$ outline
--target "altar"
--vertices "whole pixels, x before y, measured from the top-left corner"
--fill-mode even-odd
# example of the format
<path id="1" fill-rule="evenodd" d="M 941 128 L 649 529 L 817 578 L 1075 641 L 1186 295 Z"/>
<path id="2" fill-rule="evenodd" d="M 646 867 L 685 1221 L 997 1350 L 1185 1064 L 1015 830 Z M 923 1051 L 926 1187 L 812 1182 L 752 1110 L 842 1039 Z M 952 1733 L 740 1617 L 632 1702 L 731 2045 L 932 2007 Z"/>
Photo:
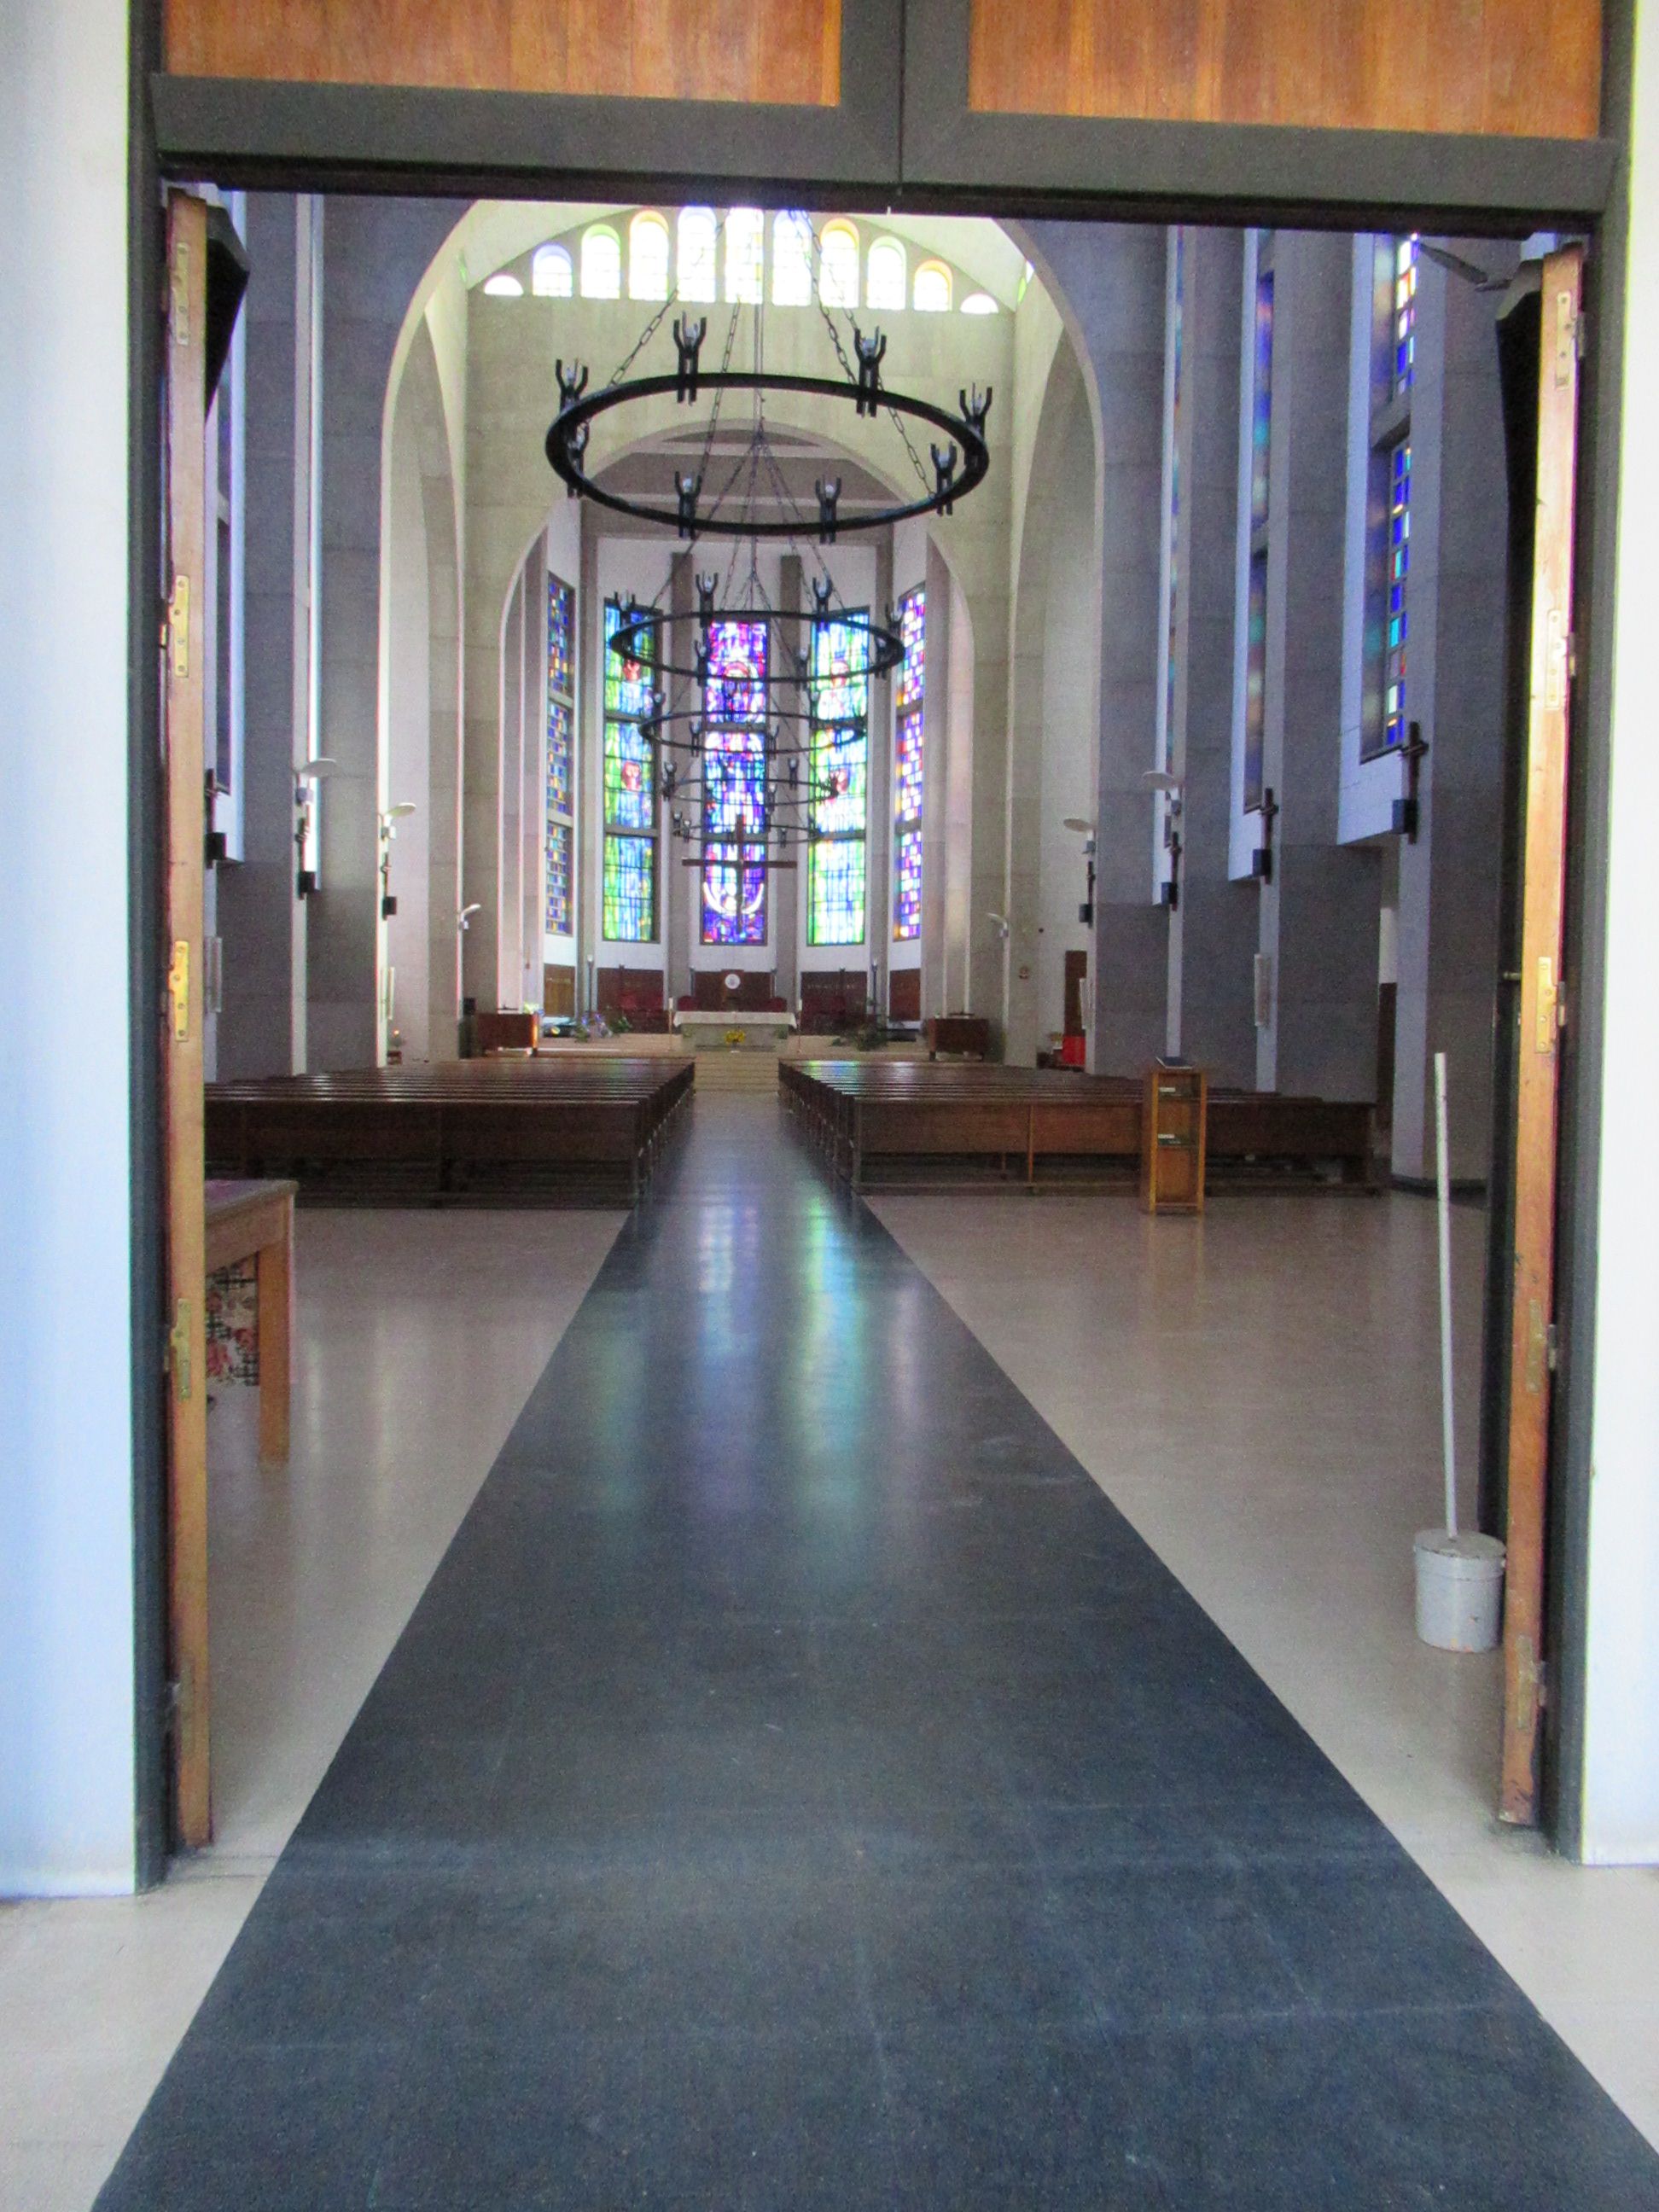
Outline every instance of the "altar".
<path id="1" fill-rule="evenodd" d="M 695 1052 L 732 1050 L 776 1054 L 793 1030 L 793 1019 L 787 1012 L 732 1008 L 711 1009 L 677 1009 L 673 1024 Z"/>

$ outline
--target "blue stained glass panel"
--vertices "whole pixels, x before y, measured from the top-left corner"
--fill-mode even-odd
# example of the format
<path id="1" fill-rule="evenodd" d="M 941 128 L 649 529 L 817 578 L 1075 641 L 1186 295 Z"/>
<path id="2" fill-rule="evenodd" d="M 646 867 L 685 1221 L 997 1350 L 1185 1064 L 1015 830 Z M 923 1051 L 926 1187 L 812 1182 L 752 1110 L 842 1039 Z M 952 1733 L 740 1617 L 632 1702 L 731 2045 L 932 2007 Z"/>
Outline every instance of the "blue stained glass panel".
<path id="1" fill-rule="evenodd" d="M 1410 559 L 1410 521 L 1412 450 L 1408 439 L 1395 447 L 1390 458 L 1389 485 L 1387 649 L 1384 676 L 1383 744 L 1391 747 L 1403 743 L 1407 731 L 1407 593 Z"/>
<path id="2" fill-rule="evenodd" d="M 712 623 L 708 629 L 708 674 L 703 694 L 704 722 L 763 722 L 767 714 L 768 629 L 765 622 L 733 619 Z"/>
<path id="3" fill-rule="evenodd" d="M 550 691 L 569 698 L 574 696 L 574 592 L 571 586 L 555 575 L 549 574 L 548 678 Z"/>
<path id="4" fill-rule="evenodd" d="M 550 699 L 548 714 L 547 802 L 550 808 L 568 815 L 571 809 L 571 776 L 573 756 L 573 733 L 571 709 L 563 701 Z"/>
<path id="5" fill-rule="evenodd" d="M 896 753 L 896 815 L 900 821 L 921 822 L 924 795 L 923 712 L 919 704 L 900 714 Z"/>
<path id="6" fill-rule="evenodd" d="M 1415 324 L 1418 279 L 1418 240 L 1414 235 L 1396 240 L 1395 250 L 1391 377 L 1393 392 L 1396 394 L 1410 388 L 1414 382 Z"/>
<path id="7" fill-rule="evenodd" d="M 862 836 L 823 840 L 810 847 L 808 860 L 808 913 L 809 942 L 812 946 L 861 945 L 865 935 L 866 848 Z"/>
<path id="8" fill-rule="evenodd" d="M 655 838 L 608 834 L 605 838 L 603 884 L 603 935 L 609 941 L 641 943 L 655 939 Z"/>
<path id="9" fill-rule="evenodd" d="M 1247 811 L 1261 809 L 1264 794 L 1265 679 L 1266 669 L 1267 558 L 1264 550 L 1252 556 L 1249 568 L 1247 612 L 1247 635 L 1243 786 L 1243 809 Z"/>
<path id="10" fill-rule="evenodd" d="M 767 722 L 768 626 L 764 621 L 732 618 L 709 625 L 708 674 L 703 687 L 703 854 L 701 941 L 708 945 L 762 945 L 767 938 Z"/>
<path id="11" fill-rule="evenodd" d="M 1261 528 L 1267 520 L 1270 492 L 1269 468 L 1271 443 L 1273 340 L 1274 285 L 1273 273 L 1267 270 L 1258 277 L 1256 289 L 1252 409 L 1251 515 L 1253 530 Z"/>
<path id="12" fill-rule="evenodd" d="M 925 690 L 926 621 L 926 589 L 919 587 L 905 594 L 899 605 L 899 628 L 904 654 L 896 675 L 896 702 L 902 708 L 920 701 Z"/>
<path id="13" fill-rule="evenodd" d="M 646 716 L 650 713 L 653 702 L 652 668 L 641 651 L 634 657 L 619 657 L 611 648 L 611 641 L 623 624 L 623 611 L 617 601 L 607 601 L 605 611 L 605 702 L 606 716 Z"/>
<path id="14" fill-rule="evenodd" d="M 546 826 L 546 899 L 545 929 L 550 934 L 566 936 L 571 934 L 572 847 L 573 830 L 570 822 L 550 818 Z"/>
<path id="15" fill-rule="evenodd" d="M 905 941 L 919 938 L 921 932 L 922 834 L 919 827 L 901 831 L 897 840 L 893 933 L 896 941 Z"/>

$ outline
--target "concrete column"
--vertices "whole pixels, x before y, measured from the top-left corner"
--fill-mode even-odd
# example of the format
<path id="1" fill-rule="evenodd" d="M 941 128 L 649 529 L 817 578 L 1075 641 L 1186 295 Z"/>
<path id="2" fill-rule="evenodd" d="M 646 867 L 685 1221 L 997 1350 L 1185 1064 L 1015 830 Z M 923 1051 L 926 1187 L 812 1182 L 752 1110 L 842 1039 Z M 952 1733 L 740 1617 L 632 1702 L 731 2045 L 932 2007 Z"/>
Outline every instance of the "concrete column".
<path id="1" fill-rule="evenodd" d="M 1285 1094 L 1371 1100 L 1376 1088 L 1380 857 L 1375 848 L 1337 845 L 1342 699 L 1343 562 L 1345 543 L 1352 245 L 1342 235 L 1279 232 L 1273 249 L 1275 277 L 1264 775 L 1280 810 L 1273 825 L 1273 876 L 1261 889 L 1260 949 L 1271 965 L 1271 1016 L 1257 1036 L 1257 1085 Z"/>
<path id="2" fill-rule="evenodd" d="M 1171 969 L 1178 1048 L 1219 1083 L 1249 1088 L 1256 1074 L 1252 960 L 1256 947 L 1258 895 L 1253 882 L 1231 880 L 1229 870 L 1235 620 L 1235 566 L 1240 404 L 1239 307 L 1242 279 L 1242 237 L 1236 231 L 1188 228 L 1184 245 L 1181 498 L 1173 759 L 1184 781 L 1179 827 L 1182 842 L 1179 906 L 1171 918 Z"/>
<path id="3" fill-rule="evenodd" d="M 243 308 L 246 387 L 246 590 L 244 626 L 243 858 L 218 869 L 217 921 L 222 945 L 223 990 L 217 1037 L 217 1073 L 225 1079 L 289 1074 L 305 1066 L 306 908 L 296 895 L 295 765 L 305 752 L 308 637 L 304 595 L 309 544 L 303 506 L 308 480 L 308 436 L 301 436 L 309 396 L 309 351 L 299 343 L 303 321 L 295 288 L 302 282 L 296 225 L 307 218 L 307 204 L 287 195 L 249 194 L 244 211 L 252 274 Z"/>
<path id="4" fill-rule="evenodd" d="M 516 1004 L 522 959 L 521 835 L 524 647 L 526 579 L 520 569 L 510 595 L 498 647 L 501 706 L 497 732 L 500 764 L 500 811 L 496 855 L 497 936 L 495 986 L 490 1004 L 509 1009 Z"/>
<path id="5" fill-rule="evenodd" d="M 316 1070 L 373 1066 L 380 1053 L 379 988 L 380 625 L 381 576 L 382 441 L 389 374 L 410 301 L 453 222 L 453 208 L 443 202 L 341 197 L 329 202 L 324 246 L 319 749 L 340 763 L 325 787 L 321 806 L 320 884 L 308 914 L 307 1062 Z"/>
<path id="6" fill-rule="evenodd" d="M 1449 1053 L 1451 1175 L 1483 1182 L 1488 1170 L 1504 757 L 1504 657 L 1507 492 L 1492 299 L 1425 258 L 1419 274 L 1417 374 L 1412 397 L 1412 566 L 1407 594 L 1410 648 L 1408 708 L 1431 748 L 1421 765 L 1419 838 L 1399 847 L 1399 955 L 1392 1162 L 1395 1173 L 1417 1180 L 1434 1175 L 1433 1068 L 1436 1050 Z M 1478 264 L 1496 262 L 1491 246 L 1467 242 L 1457 248 Z"/>

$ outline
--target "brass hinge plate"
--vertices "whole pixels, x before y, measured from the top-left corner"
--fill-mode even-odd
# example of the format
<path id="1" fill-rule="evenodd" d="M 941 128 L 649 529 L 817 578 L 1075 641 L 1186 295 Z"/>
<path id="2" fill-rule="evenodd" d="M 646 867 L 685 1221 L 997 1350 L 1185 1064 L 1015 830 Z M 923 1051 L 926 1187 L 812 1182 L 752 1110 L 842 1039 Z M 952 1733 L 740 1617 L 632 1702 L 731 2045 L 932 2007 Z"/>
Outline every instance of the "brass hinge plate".
<path id="1" fill-rule="evenodd" d="M 192 1395 L 191 1351 L 191 1346 L 192 1315 L 190 1301 L 181 1298 L 176 1303 L 174 1321 L 167 1339 L 167 1369 L 172 1376 L 176 1397 L 181 1401 L 189 1400 Z"/>
<path id="2" fill-rule="evenodd" d="M 175 575 L 171 598 L 168 604 L 167 623 L 172 674 L 174 678 L 181 681 L 188 678 L 190 665 L 189 645 L 191 590 L 189 576 L 181 571 Z"/>
<path id="3" fill-rule="evenodd" d="M 185 1042 L 189 1035 L 191 987 L 191 966 L 189 939 L 178 939 L 173 944 L 167 987 L 171 1004 L 173 1038 L 176 1042 Z"/>

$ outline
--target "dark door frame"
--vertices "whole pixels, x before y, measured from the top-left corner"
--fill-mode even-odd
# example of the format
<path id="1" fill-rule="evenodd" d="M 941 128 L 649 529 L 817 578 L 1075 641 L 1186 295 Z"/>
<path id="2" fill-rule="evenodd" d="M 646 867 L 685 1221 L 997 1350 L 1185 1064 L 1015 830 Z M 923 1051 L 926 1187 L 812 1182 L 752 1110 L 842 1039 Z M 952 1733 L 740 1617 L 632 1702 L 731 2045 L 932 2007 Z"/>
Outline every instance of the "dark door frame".
<path id="1" fill-rule="evenodd" d="M 983 115 L 966 101 L 969 0 L 843 0 L 842 106 L 835 110 L 168 78 L 161 73 L 161 0 L 132 0 L 130 92 L 130 855 L 137 1866 L 141 1884 L 166 1871 L 166 1551 L 161 1345 L 165 1335 L 157 1009 L 161 1001 L 161 767 L 157 664 L 162 180 L 208 178 L 234 187 L 397 192 L 433 197 L 676 198 L 706 195 L 711 184 L 766 204 L 1514 235 L 1540 227 L 1588 235 L 1590 240 L 1577 552 L 1577 676 L 1570 794 L 1565 975 L 1571 985 L 1562 1070 L 1559 1217 L 1559 1364 L 1553 1417 L 1551 1649 L 1559 1660 L 1547 1707 L 1546 1832 L 1575 1857 L 1579 1850 L 1612 678 L 1634 0 L 1604 0 L 1602 136 L 1588 143 Z"/>

